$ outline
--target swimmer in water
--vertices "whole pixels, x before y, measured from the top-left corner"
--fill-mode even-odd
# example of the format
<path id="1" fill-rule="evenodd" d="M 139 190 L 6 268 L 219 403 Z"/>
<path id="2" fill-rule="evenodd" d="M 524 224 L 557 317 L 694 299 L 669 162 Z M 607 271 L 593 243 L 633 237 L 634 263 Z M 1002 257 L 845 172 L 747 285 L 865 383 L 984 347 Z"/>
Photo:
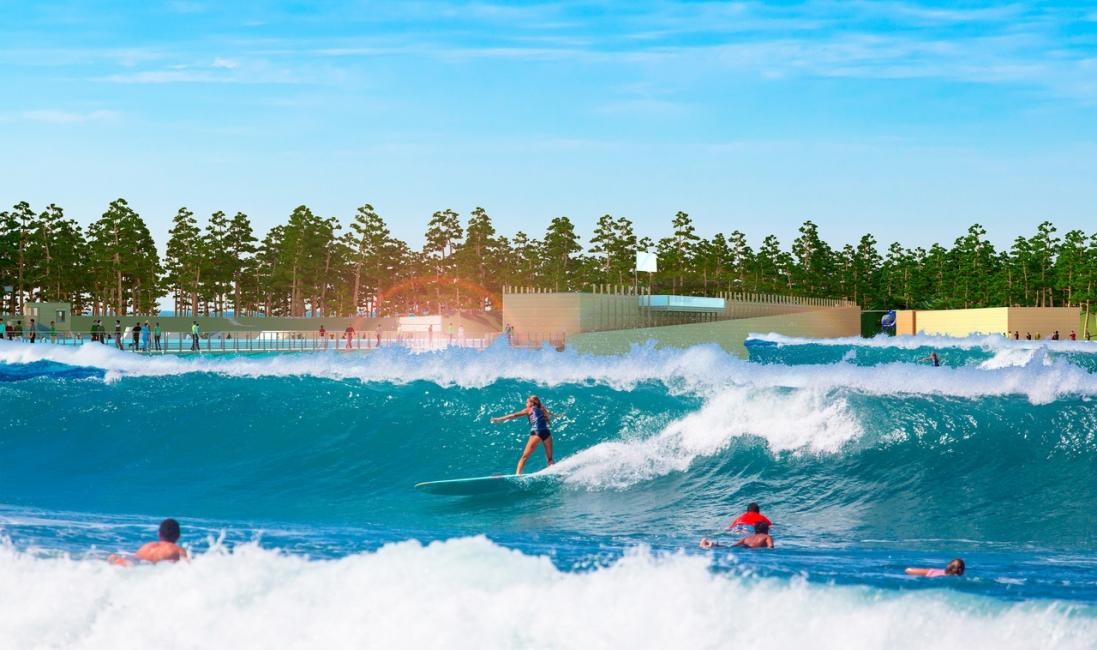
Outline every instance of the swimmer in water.
<path id="1" fill-rule="evenodd" d="M 918 576 L 930 578 L 948 576 L 960 576 L 964 575 L 965 569 L 965 562 L 961 559 L 957 558 L 949 562 L 945 569 L 929 568 L 917 568 L 913 567 L 905 569 L 905 574 L 913 576 Z"/>
<path id="2" fill-rule="evenodd" d="M 935 351 L 931 351 L 930 355 L 920 360 L 921 361 L 927 361 L 932 362 L 934 367 L 940 367 L 940 359 Z"/>
<path id="3" fill-rule="evenodd" d="M 754 549 L 763 548 L 774 548 L 774 543 L 772 538 L 769 534 L 769 524 L 759 521 L 754 524 L 754 533 L 746 536 L 729 546 L 734 547 L 742 547 Z M 706 549 L 726 546 L 715 541 L 702 538 L 700 545 L 701 548 Z"/>
<path id="4" fill-rule="evenodd" d="M 523 453 L 517 465 L 516 475 L 521 475 L 529 457 L 539 444 L 543 442 L 548 466 L 553 465 L 553 446 L 549 424 L 552 416 L 551 412 L 546 409 L 538 397 L 531 394 L 527 399 L 526 406 L 523 410 L 503 416 L 492 418 L 491 423 L 498 423 L 525 416 L 530 424 L 530 435 Z"/>
<path id="5" fill-rule="evenodd" d="M 165 561 L 175 562 L 179 560 L 188 558 L 186 550 L 177 544 L 180 534 L 180 528 L 178 522 L 174 519 L 169 518 L 161 522 L 158 533 L 159 541 L 146 543 L 134 554 L 134 559 L 147 562 L 154 563 Z M 131 565 L 133 561 L 118 555 L 111 555 L 108 559 L 110 563 L 126 566 Z"/>
<path id="6" fill-rule="evenodd" d="M 750 527 L 755 530 L 755 526 L 760 523 L 764 523 L 767 527 L 773 524 L 765 515 L 761 514 L 759 505 L 755 502 L 750 502 L 747 506 L 745 512 L 737 517 L 726 527 L 725 531 L 730 531 L 742 527 Z M 713 546 L 722 546 L 713 540 L 702 538 L 700 545 L 703 548 L 710 548 Z"/>

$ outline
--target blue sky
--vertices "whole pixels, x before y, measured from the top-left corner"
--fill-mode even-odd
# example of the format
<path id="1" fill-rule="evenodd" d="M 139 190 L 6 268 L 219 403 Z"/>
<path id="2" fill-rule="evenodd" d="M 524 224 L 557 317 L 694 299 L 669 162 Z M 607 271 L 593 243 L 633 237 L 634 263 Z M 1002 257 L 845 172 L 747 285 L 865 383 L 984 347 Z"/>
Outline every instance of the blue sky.
<path id="1" fill-rule="evenodd" d="M 570 215 L 585 236 L 602 213 L 630 216 L 643 234 L 665 234 L 675 210 L 689 211 L 704 234 L 742 229 L 756 242 L 772 232 L 788 243 L 803 219 L 812 218 L 830 242 L 841 244 L 871 230 L 883 243 L 950 241 L 972 222 L 982 222 L 998 245 L 1050 218 L 1061 228 L 1095 228 L 1097 199 L 1097 5 L 1061 2 L 993 4 L 893 1 L 719 2 L 320 2 L 35 2 L 0 0 L 0 134 L 0 202 L 58 203 L 85 224 L 121 195 L 149 221 L 161 245 L 171 217 L 182 204 L 200 213 L 243 210 L 263 232 L 303 202 L 322 215 L 347 219 L 362 202 L 373 202 L 397 235 L 417 244 L 431 211 L 451 207 L 465 215 L 478 204 L 487 209 L 503 232 L 541 232 L 553 216 Z"/>

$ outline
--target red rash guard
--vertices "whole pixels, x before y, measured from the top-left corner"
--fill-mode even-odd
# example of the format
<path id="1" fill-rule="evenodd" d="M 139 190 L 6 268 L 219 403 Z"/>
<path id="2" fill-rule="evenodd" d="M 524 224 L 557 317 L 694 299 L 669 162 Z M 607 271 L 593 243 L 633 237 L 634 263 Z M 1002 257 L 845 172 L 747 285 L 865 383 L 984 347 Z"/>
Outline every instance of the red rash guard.
<path id="1" fill-rule="evenodd" d="M 741 525 L 748 526 L 752 526 L 760 522 L 764 523 L 768 525 L 772 525 L 772 522 L 766 517 L 760 513 L 746 512 L 735 519 L 728 527 L 730 528 Z"/>

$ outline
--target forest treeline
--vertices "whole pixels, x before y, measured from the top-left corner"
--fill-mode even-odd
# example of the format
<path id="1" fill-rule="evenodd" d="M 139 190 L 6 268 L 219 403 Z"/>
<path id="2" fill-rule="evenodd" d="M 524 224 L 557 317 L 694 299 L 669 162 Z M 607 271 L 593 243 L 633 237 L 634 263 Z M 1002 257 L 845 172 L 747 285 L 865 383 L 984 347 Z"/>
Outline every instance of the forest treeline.
<path id="1" fill-rule="evenodd" d="M 806 221 L 788 247 L 770 234 L 755 249 L 741 230 L 701 238 L 687 212 L 678 212 L 668 223 L 668 235 L 657 240 L 638 236 L 628 217 L 600 216 L 589 241 L 583 243 L 568 217 L 553 218 L 543 233 L 499 234 L 486 210 L 477 207 L 465 218 L 451 209 L 435 212 L 427 221 L 424 246 L 417 250 L 393 236 L 381 215 L 369 204 L 359 207 L 348 223 L 316 215 L 305 205 L 294 209 L 286 221 L 259 238 L 245 213 L 216 212 L 200 221 L 187 207 L 177 210 L 162 258 L 143 218 L 121 198 L 85 228 L 52 203 L 39 212 L 23 201 L 0 213 L 0 284 L 5 288 L 4 311 L 17 314 L 25 301 L 70 301 L 75 310 L 101 314 L 155 313 L 159 300 L 166 297 L 178 315 L 348 315 L 374 310 L 387 314 L 480 308 L 506 284 L 560 291 L 586 289 L 592 284 L 632 285 L 636 250 L 657 251 L 659 272 L 640 277 L 655 292 L 701 295 L 723 292 L 756 292 L 850 299 L 865 308 L 962 308 L 996 306 L 1079 306 L 1088 311 L 1097 287 L 1097 235 L 1074 230 L 1061 234 L 1046 220 L 1030 236 L 1018 235 L 1007 250 L 996 250 L 980 224 L 972 225 L 949 245 L 935 244 L 927 248 L 893 243 L 883 252 L 871 233 L 840 247 L 826 243 L 813 222 Z"/>

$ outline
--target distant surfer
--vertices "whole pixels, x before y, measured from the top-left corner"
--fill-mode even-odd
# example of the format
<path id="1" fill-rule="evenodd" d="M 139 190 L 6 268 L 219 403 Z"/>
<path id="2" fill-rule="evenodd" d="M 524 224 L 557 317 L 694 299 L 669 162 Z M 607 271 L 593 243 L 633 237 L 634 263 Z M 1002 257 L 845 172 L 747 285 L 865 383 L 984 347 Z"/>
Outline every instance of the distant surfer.
<path id="1" fill-rule="evenodd" d="M 134 554 L 133 559 L 151 563 L 166 561 L 175 562 L 181 559 L 187 559 L 187 551 L 177 544 L 180 534 L 180 526 L 176 520 L 170 518 L 162 521 L 158 531 L 158 541 L 146 543 Z M 114 564 L 126 566 L 131 565 L 133 560 L 117 555 L 111 555 L 107 560 Z"/>
<path id="2" fill-rule="evenodd" d="M 727 546 L 734 547 L 742 547 L 754 549 L 761 548 L 774 548 L 774 543 L 772 538 L 769 534 L 769 524 L 759 520 L 753 527 L 754 532 L 740 539 L 736 542 L 730 545 L 721 544 L 713 540 L 702 538 L 699 546 L 704 549 Z"/>
<path id="3" fill-rule="evenodd" d="M 920 360 L 925 361 L 931 362 L 934 367 L 940 367 L 940 359 L 935 351 L 931 351 L 930 355 Z"/>
<path id="4" fill-rule="evenodd" d="M 527 399 L 525 408 L 518 412 L 490 419 L 492 423 L 499 423 L 525 416 L 530 424 L 530 435 L 524 451 L 517 465 L 516 475 L 521 475 L 525 464 L 529 457 L 539 444 L 543 443 L 547 460 L 547 464 L 551 466 L 554 462 L 553 457 L 553 447 L 550 428 L 551 412 L 545 407 L 537 396 L 531 394 Z"/>
<path id="5" fill-rule="evenodd" d="M 957 558 L 949 562 L 945 569 L 929 568 L 921 568 L 911 567 L 904 570 L 907 575 L 931 578 L 935 577 L 954 576 L 962 576 L 965 571 L 965 565 L 964 560 Z"/>

